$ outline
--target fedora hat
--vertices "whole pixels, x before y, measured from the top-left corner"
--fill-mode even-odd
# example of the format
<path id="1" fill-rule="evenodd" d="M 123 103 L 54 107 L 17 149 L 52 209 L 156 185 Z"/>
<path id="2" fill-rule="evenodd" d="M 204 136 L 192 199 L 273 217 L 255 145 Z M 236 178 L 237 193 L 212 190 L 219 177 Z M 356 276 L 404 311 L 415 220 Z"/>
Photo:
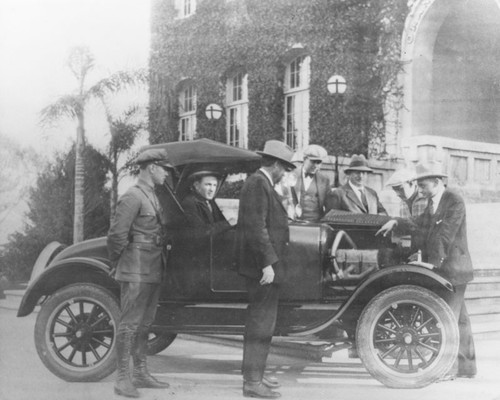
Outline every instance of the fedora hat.
<path id="1" fill-rule="evenodd" d="M 416 174 L 414 170 L 411 170 L 407 168 L 403 168 L 394 172 L 388 180 L 385 185 L 388 186 L 393 187 L 400 186 L 404 183 L 414 181 L 416 178 Z"/>
<path id="2" fill-rule="evenodd" d="M 447 177 L 447 174 L 443 173 L 443 167 L 441 162 L 435 161 L 430 161 L 426 163 L 418 163 L 415 168 L 416 172 L 416 179 L 419 180 L 427 178 L 443 178 Z"/>
<path id="3" fill-rule="evenodd" d="M 364 155 L 360 155 L 354 154 L 351 159 L 349 166 L 343 171 L 347 173 L 352 171 L 373 172 L 373 171 L 368 165 L 368 163 Z"/>
<path id="4" fill-rule="evenodd" d="M 292 149 L 282 141 L 274 140 L 267 140 L 262 151 L 256 151 L 258 154 L 276 159 L 284 164 L 286 168 L 290 169 L 294 169 L 297 167 L 291 162 L 294 153 Z"/>

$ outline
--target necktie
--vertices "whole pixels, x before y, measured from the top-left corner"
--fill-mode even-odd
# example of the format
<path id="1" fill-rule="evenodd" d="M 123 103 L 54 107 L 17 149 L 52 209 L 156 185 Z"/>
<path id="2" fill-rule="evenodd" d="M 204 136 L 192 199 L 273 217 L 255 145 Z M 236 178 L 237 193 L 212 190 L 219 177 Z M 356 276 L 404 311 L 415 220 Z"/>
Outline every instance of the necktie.
<path id="1" fill-rule="evenodd" d="M 314 177 L 314 174 L 310 173 L 305 173 L 305 177 L 312 178 Z"/>
<path id="2" fill-rule="evenodd" d="M 361 189 L 360 192 L 361 196 L 361 200 L 366 210 L 368 211 L 368 204 L 366 196 L 364 192 L 365 191 Z"/>
<path id="3" fill-rule="evenodd" d="M 213 214 L 213 210 L 212 206 L 209 201 L 206 201 L 207 206 L 211 214 Z"/>
<path id="4" fill-rule="evenodd" d="M 434 214 L 434 210 L 433 199 L 431 198 L 429 198 L 428 203 L 429 210 L 431 215 Z"/>

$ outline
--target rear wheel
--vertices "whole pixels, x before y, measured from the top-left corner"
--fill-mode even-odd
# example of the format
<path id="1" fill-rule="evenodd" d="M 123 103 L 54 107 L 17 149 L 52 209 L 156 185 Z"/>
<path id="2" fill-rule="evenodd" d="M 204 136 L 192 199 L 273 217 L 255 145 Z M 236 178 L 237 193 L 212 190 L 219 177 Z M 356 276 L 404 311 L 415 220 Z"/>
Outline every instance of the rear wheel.
<path id="1" fill-rule="evenodd" d="M 445 301 L 429 290 L 415 286 L 405 285 L 388 289 L 375 296 L 362 312 L 356 331 L 356 339 L 359 355 L 365 366 L 372 376 L 388 387 L 399 388 L 417 388 L 426 386 L 445 375 L 451 368 L 457 356 L 459 341 L 458 327 L 452 311 Z"/>
<path id="2" fill-rule="evenodd" d="M 35 325 L 35 344 L 40 358 L 47 368 L 57 376 L 67 381 L 98 381 L 111 374 L 116 369 L 115 342 L 115 335 L 120 313 L 118 302 L 115 296 L 105 288 L 90 284 L 78 284 L 64 287 L 49 298 L 47 302 L 42 306 Z"/>
<path id="3" fill-rule="evenodd" d="M 176 338 L 177 334 L 161 332 L 162 331 L 157 331 L 153 329 L 149 334 L 147 345 L 147 355 L 153 355 L 157 354 L 161 352 L 171 345 L 171 344 Z"/>

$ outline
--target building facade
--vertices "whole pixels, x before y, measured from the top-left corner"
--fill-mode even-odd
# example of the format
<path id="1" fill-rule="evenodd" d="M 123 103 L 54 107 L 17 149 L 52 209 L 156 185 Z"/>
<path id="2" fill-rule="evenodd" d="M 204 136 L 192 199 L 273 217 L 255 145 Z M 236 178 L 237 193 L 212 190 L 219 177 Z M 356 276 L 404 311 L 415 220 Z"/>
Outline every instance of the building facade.
<path id="1" fill-rule="evenodd" d="M 198 137 L 207 137 L 241 147 L 258 150 L 268 138 L 282 139 L 298 151 L 310 143 L 322 144 L 335 158 L 363 152 L 374 160 L 388 162 L 391 167 L 427 159 L 437 159 L 443 162 L 450 176 L 449 185 L 459 186 L 472 196 L 495 195 L 500 187 L 500 117 L 496 109 L 500 95 L 500 69 L 496 68 L 500 52 L 500 6 L 497 0 L 272 0 L 153 0 L 152 23 L 150 127 L 152 141 L 191 140 Z M 209 104 L 218 104 L 222 109 L 221 118 L 213 119 L 206 109 Z M 336 76 L 345 79 L 345 87 L 340 80 L 331 79 Z"/>

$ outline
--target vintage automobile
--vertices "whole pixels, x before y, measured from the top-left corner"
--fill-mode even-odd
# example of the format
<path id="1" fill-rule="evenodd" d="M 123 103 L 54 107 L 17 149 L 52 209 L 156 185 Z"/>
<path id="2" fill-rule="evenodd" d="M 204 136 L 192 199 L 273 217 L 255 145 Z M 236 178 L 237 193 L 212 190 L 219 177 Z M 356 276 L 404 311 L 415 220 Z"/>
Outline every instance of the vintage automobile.
<path id="1" fill-rule="evenodd" d="M 443 299 L 443 294 L 454 289 L 448 281 L 431 269 L 405 263 L 409 249 L 396 237 L 379 237 L 374 234 L 388 217 L 330 212 L 321 224 L 291 221 L 287 279 L 282 288 L 276 335 L 301 340 L 329 343 L 329 352 L 352 346 L 371 375 L 387 386 L 397 388 L 416 388 L 428 385 L 448 372 L 458 354 L 458 328 L 453 313 Z M 205 254 L 193 254 L 192 248 L 181 245 L 183 212 L 180 201 L 187 191 L 186 177 L 196 169 L 215 169 L 224 175 L 251 172 L 259 166 L 260 156 L 253 152 L 232 147 L 206 139 L 155 145 L 166 149 L 171 158 L 173 179 L 162 187 L 159 194 L 169 217 L 172 245 L 160 302 L 149 342 L 149 354 L 155 354 L 167 348 L 179 333 L 198 334 L 243 335 L 247 300 L 243 278 L 237 274 L 234 260 L 235 228 L 206 239 Z M 106 238 L 97 238 L 69 246 L 51 242 L 40 254 L 18 312 L 19 317 L 29 315 L 37 305 L 41 305 L 35 327 L 35 341 L 38 354 L 45 365 L 52 373 L 67 381 L 97 381 L 115 371 L 115 334 L 119 312 L 119 286 L 110 274 L 111 269 L 106 250 Z"/>

